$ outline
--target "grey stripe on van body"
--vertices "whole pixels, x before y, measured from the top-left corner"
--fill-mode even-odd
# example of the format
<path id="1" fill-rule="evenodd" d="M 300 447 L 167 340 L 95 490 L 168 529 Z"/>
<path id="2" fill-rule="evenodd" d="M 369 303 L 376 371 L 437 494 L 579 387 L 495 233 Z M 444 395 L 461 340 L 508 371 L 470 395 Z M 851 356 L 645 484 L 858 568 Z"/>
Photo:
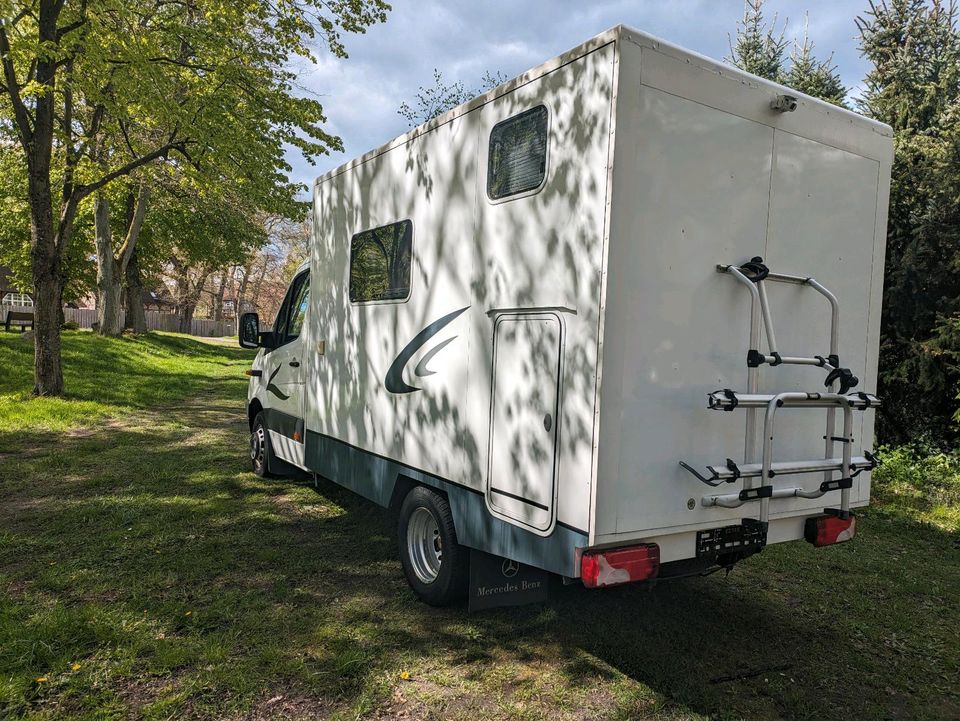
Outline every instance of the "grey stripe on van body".
<path id="1" fill-rule="evenodd" d="M 265 416 L 265 422 L 267 429 L 277 432 L 284 436 L 296 440 L 298 437 L 302 443 L 304 430 L 304 423 L 303 419 L 273 408 L 265 408 L 263 412 Z"/>
<path id="2" fill-rule="evenodd" d="M 579 577 L 579 570 L 576 565 L 576 549 L 586 547 L 589 541 L 586 532 L 558 522 L 551 536 L 542 537 L 493 516 L 489 511 L 482 491 L 452 482 L 408 465 L 365 450 L 330 436 L 307 430 L 306 435 L 305 462 L 307 468 L 385 507 L 390 503 L 397 480 L 403 476 L 446 493 L 452 512 L 459 543 L 569 577 Z"/>

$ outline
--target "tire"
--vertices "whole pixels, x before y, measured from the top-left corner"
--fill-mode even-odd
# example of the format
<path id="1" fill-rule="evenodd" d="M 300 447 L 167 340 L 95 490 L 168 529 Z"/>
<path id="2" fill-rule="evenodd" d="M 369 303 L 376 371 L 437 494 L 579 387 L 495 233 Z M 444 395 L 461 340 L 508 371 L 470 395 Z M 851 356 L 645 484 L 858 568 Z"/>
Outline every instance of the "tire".
<path id="1" fill-rule="evenodd" d="M 398 544 L 402 566 L 409 584 L 417 596 L 429 605 L 444 606 L 458 602 L 466 596 L 469 570 L 469 550 L 458 543 L 452 516 L 448 502 L 443 496 L 425 487 L 417 486 L 408 493 L 401 504 L 398 525 Z"/>
<path id="2" fill-rule="evenodd" d="M 251 429 L 250 444 L 250 455 L 253 472 L 260 478 L 276 478 L 275 474 L 271 473 L 270 468 L 275 462 L 265 422 L 264 414 L 261 410 L 256 416 Z"/>

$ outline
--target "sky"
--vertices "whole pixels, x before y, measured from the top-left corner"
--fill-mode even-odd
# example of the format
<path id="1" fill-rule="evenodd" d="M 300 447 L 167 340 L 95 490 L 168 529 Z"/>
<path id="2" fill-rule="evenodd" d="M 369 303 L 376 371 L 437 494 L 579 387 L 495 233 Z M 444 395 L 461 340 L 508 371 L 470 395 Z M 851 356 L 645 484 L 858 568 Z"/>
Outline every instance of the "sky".
<path id="1" fill-rule="evenodd" d="M 408 131 L 407 121 L 396 112 L 403 101 L 414 105 L 419 87 L 432 85 L 434 68 L 442 72 L 445 82 L 463 81 L 467 87 L 477 87 L 486 71 L 511 78 L 618 24 L 625 24 L 721 61 L 729 55 L 729 39 L 743 13 L 743 0 L 525 0 L 394 0 L 386 23 L 369 29 L 365 35 L 343 35 L 349 57 L 341 60 L 318 48 L 318 63 L 298 65 L 299 85 L 322 102 L 328 122 L 324 129 L 341 138 L 345 151 L 315 158 L 312 166 L 295 150 L 287 155 L 293 168 L 292 179 L 310 186 L 314 178 Z M 770 18 L 777 14 L 779 28 L 786 22 L 786 39 L 802 39 L 806 18 L 817 56 L 833 55 L 845 85 L 856 95 L 868 67 L 859 56 L 854 18 L 867 7 L 867 0 L 767 0 L 764 13 Z"/>

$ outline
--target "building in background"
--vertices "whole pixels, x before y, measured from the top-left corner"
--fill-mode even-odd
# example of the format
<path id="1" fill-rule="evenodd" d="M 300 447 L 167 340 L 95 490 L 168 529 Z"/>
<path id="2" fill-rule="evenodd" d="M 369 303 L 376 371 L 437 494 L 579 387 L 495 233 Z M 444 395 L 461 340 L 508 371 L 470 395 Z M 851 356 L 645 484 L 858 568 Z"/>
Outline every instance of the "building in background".
<path id="1" fill-rule="evenodd" d="M 0 305 L 6 305 L 27 307 L 32 308 L 34 304 L 32 295 L 29 289 L 17 287 L 11 270 L 4 266 L 0 266 Z"/>

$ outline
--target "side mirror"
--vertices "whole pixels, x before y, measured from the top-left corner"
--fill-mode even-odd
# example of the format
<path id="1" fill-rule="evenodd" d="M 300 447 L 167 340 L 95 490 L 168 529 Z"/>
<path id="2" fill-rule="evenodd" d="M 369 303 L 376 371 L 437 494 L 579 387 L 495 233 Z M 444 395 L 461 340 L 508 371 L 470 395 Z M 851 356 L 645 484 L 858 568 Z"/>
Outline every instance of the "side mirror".
<path id="1" fill-rule="evenodd" d="M 239 325 L 239 345 L 244 348 L 253 349 L 260 347 L 259 317 L 257 313 L 249 312 L 241 315 Z"/>

